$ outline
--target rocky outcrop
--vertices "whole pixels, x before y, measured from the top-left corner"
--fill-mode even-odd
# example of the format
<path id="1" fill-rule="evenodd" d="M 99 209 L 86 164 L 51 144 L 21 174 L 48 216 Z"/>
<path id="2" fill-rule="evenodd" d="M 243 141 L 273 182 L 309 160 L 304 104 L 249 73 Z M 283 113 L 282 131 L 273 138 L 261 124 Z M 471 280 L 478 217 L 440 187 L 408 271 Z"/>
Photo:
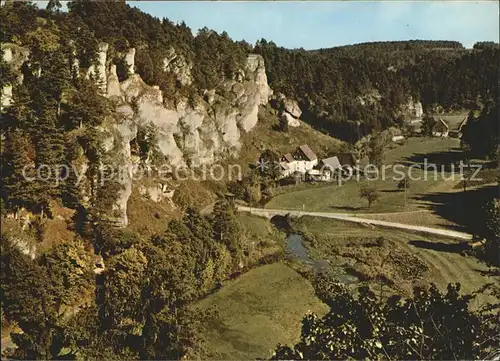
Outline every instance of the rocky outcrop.
<path id="1" fill-rule="evenodd" d="M 132 191 L 134 179 L 140 165 L 149 169 L 153 166 L 151 158 L 140 160 L 137 154 L 132 154 L 131 144 L 136 139 L 141 128 L 153 128 L 157 142 L 154 160 L 170 167 L 194 167 L 211 164 L 229 155 L 236 156 L 241 147 L 240 140 L 242 133 L 251 131 L 257 125 L 259 106 L 266 105 L 273 92 L 268 85 L 263 58 L 259 55 L 250 54 L 244 67 L 235 73 L 234 79 L 223 80 L 216 89 L 206 90 L 203 99 L 191 96 L 189 100 L 178 93 L 173 99 L 166 99 L 158 86 L 147 85 L 135 71 L 135 48 L 122 54 L 127 65 L 128 77 L 121 83 L 118 78 L 116 65 L 112 64 L 108 52 L 108 44 L 101 42 L 96 63 L 87 68 L 86 77 L 95 79 L 105 95 L 115 104 L 115 115 L 110 119 L 105 119 L 99 129 L 107 163 L 113 166 L 118 174 L 117 180 L 122 185 L 113 210 L 117 223 L 123 226 L 127 225 L 127 203 Z M 178 54 L 172 47 L 164 61 L 164 71 L 173 72 L 181 84 L 188 85 L 193 81 L 191 73 L 192 66 L 183 56 Z M 28 52 L 7 50 L 3 56 L 11 64 L 19 54 L 23 55 L 19 61 L 20 65 L 27 59 Z M 291 103 L 286 107 L 291 115 L 300 116 L 300 110 L 296 104 Z M 153 198 L 157 200 L 164 196 L 162 191 L 148 189 L 149 194 L 154 193 Z M 11 98 L 9 88 L 2 93 Z M 9 105 L 9 100 L 2 97 L 2 103 Z M 86 189 L 82 193 L 88 193 Z"/>
<path id="2" fill-rule="evenodd" d="M 117 69 L 116 65 L 112 64 L 107 78 L 107 94 L 109 98 L 117 97 L 122 98 L 122 93 L 121 91 L 119 79 L 117 75 Z"/>
<path id="3" fill-rule="evenodd" d="M 300 126 L 300 122 L 299 119 L 294 117 L 294 116 L 287 112 L 283 112 L 280 116 L 288 125 L 288 126 L 293 127 L 298 127 Z"/>
<path id="4" fill-rule="evenodd" d="M 416 101 L 410 96 L 408 98 L 406 103 L 401 105 L 396 115 L 401 116 L 407 120 L 411 120 L 420 119 L 423 114 L 423 109 L 421 101 Z M 380 92 L 376 89 L 372 89 L 357 97 L 359 104 L 363 106 L 379 106 L 382 99 Z"/>
<path id="5" fill-rule="evenodd" d="M 22 47 L 16 44 L 10 43 L 4 43 L 0 45 L 3 52 L 3 60 L 8 64 L 9 64 L 14 74 L 17 74 L 17 82 L 20 84 L 23 80 L 23 75 L 20 70 L 23 63 L 28 59 L 30 52 L 28 48 Z M 13 84 L 6 84 L 2 90 L 0 96 L 0 110 L 11 105 L 13 100 Z"/>
<path id="6" fill-rule="evenodd" d="M 172 201 L 175 190 L 175 188 L 171 188 L 162 183 L 157 184 L 153 186 L 138 185 L 139 194 L 145 198 L 157 203 L 167 200 L 169 203 L 173 204 L 173 201 Z"/>
<path id="7" fill-rule="evenodd" d="M 97 60 L 97 64 L 93 64 L 88 68 L 86 76 L 88 78 L 93 77 L 97 82 L 103 91 L 106 91 L 106 82 L 107 74 L 106 67 L 107 53 L 109 46 L 107 43 L 100 43 L 99 48 Z"/>
<path id="8" fill-rule="evenodd" d="M 102 132 L 107 134 L 103 137 L 107 153 L 112 155 L 115 164 L 124 169 L 132 169 L 120 178 L 122 186 L 115 208 L 118 223 L 125 226 L 128 222 L 126 214 L 127 202 L 132 190 L 134 171 L 138 165 L 131 153 L 130 142 L 135 140 L 139 127 L 154 126 L 158 149 L 168 165 L 172 167 L 194 167 L 213 163 L 227 155 L 236 155 L 241 147 L 240 138 L 242 132 L 248 132 L 257 124 L 259 106 L 266 104 L 272 92 L 267 83 L 263 58 L 257 55 L 251 55 L 244 70 L 240 72 L 240 78 L 224 81 L 217 89 L 207 90 L 204 99 L 197 99 L 194 103 L 182 98 L 175 102 L 175 106 L 166 106 L 162 92 L 158 87 L 146 85 L 139 75 L 130 73 L 128 78 L 120 84 L 116 72 L 116 66 L 111 65 L 106 73 L 106 88 L 107 96 L 115 101 L 117 116 L 121 121 Z M 181 56 L 171 52 L 170 56 L 165 62 L 165 71 L 174 71 L 180 82 L 191 83 L 190 69 Z M 162 191 L 147 189 L 155 200 L 162 198 Z M 296 116 L 301 109 L 292 106 L 291 111 Z M 105 54 L 100 54 L 99 67 L 105 58 Z M 127 65 L 133 64 L 133 59 L 127 59 Z"/>
<path id="9" fill-rule="evenodd" d="M 129 75 L 135 73 L 135 56 L 136 52 L 135 48 L 131 48 L 126 54 L 125 57 L 125 61 L 128 67 L 127 71 Z"/>
<path id="10" fill-rule="evenodd" d="M 11 70 L 18 75 L 18 81 L 20 84 L 23 80 L 23 76 L 20 70 L 23 64 L 27 61 L 30 54 L 30 50 L 28 48 L 20 46 L 16 44 L 10 43 L 2 43 L 1 48 L 3 51 L 3 60 L 11 66 Z"/>
<path id="11" fill-rule="evenodd" d="M 407 103 L 402 105 L 401 108 L 401 115 L 403 115 L 407 120 L 420 119 L 423 115 L 423 107 L 421 102 L 419 101 L 414 101 L 414 99 L 410 96 L 408 99 Z"/>
<path id="12" fill-rule="evenodd" d="M 296 100 L 289 99 L 280 93 L 273 97 L 273 102 L 275 108 L 279 111 L 278 115 L 282 121 L 286 122 L 290 127 L 296 127 L 300 126 L 300 121 L 299 119 L 302 114 L 302 112 Z"/>
<path id="13" fill-rule="evenodd" d="M 187 62 L 183 55 L 178 55 L 172 46 L 168 51 L 167 55 L 164 59 L 163 64 L 163 70 L 175 74 L 178 81 L 183 85 L 188 85 L 192 84 L 193 80 L 192 76 L 191 71 L 193 65 Z"/>

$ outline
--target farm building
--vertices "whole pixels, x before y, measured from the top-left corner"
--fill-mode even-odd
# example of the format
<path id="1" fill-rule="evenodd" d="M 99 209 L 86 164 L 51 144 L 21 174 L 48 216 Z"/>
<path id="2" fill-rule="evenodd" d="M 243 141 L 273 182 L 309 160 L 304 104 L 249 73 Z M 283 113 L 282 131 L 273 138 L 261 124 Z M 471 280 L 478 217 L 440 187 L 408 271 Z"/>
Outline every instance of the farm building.
<path id="1" fill-rule="evenodd" d="M 449 127 L 447 123 L 441 118 L 439 118 L 439 119 L 432 129 L 432 135 L 436 137 L 448 137 L 449 133 Z"/>
<path id="2" fill-rule="evenodd" d="M 282 156 L 280 160 L 280 167 L 282 172 L 282 176 L 285 177 L 289 176 L 297 172 L 303 174 L 304 174 L 313 169 L 318 163 L 318 159 L 315 153 L 311 149 L 308 145 L 302 145 L 295 150 L 294 154 L 288 153 Z"/>
<path id="3" fill-rule="evenodd" d="M 335 157 L 331 157 L 323 159 L 311 170 L 307 172 L 308 179 L 316 181 L 329 181 L 334 179 L 336 172 L 340 172 L 342 168 L 338 156 L 333 156 Z"/>

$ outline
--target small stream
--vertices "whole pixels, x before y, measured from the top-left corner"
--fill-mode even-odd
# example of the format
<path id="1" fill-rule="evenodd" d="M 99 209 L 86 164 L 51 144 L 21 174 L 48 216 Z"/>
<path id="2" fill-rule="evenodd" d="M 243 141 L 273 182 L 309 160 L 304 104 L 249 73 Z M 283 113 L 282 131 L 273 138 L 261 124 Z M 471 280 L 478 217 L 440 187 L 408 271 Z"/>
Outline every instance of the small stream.
<path id="1" fill-rule="evenodd" d="M 287 251 L 304 264 L 311 266 L 316 273 L 322 273 L 333 269 L 333 271 L 339 281 L 344 284 L 353 284 L 359 282 L 358 278 L 347 273 L 344 267 L 338 261 L 325 259 L 315 260 L 310 257 L 307 249 L 303 243 L 303 238 L 300 234 L 292 233 L 287 236 Z"/>

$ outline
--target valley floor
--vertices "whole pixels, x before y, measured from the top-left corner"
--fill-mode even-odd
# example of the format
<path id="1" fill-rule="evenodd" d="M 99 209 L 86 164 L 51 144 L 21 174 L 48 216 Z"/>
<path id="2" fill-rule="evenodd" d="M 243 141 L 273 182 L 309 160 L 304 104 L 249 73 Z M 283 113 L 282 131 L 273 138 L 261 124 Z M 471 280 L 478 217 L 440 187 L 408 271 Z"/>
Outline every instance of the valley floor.
<path id="1" fill-rule="evenodd" d="M 203 310 L 215 310 L 216 314 L 208 325 L 206 354 L 204 358 L 227 360 L 269 358 L 278 343 L 287 344 L 295 343 L 299 338 L 300 332 L 301 320 L 308 311 L 322 314 L 327 311 L 327 307 L 315 296 L 313 288 L 307 279 L 303 277 L 290 267 L 284 264 L 277 263 L 260 267 L 252 270 L 226 285 L 220 290 L 214 294 L 209 296 L 196 305 Z"/>
<path id="2" fill-rule="evenodd" d="M 492 275 L 488 267 L 472 256 L 464 255 L 459 241 L 437 236 L 424 236 L 401 230 L 393 230 L 354 224 L 331 219 L 305 216 L 292 220 L 293 231 L 303 234 L 311 258 L 318 260 L 329 260 L 332 268 L 343 264 L 357 274 L 360 280 L 384 296 L 399 294 L 410 295 L 413 286 L 425 286 L 434 283 L 444 291 L 448 283 L 461 283 L 461 292 L 469 294 L 490 283 L 499 283 L 499 278 Z M 300 321 L 309 312 L 324 314 L 328 308 L 315 296 L 310 280 L 301 276 L 307 265 L 283 261 L 253 269 L 235 280 L 227 282 L 223 287 L 197 304 L 203 310 L 216 310 L 215 315 L 210 319 L 205 336 L 207 340 L 204 358 L 229 360 L 240 359 L 268 358 L 278 343 L 291 345 L 298 340 L 300 333 Z M 486 302 L 499 301 L 490 295 L 481 294 L 471 303 L 471 307 L 478 308 Z M 384 237 L 384 242 L 377 246 L 372 243 L 379 237 Z M 259 228 L 264 228 L 265 218 L 261 219 Z"/>
<path id="3" fill-rule="evenodd" d="M 414 225 L 453 229 L 463 231 L 474 232 L 477 228 L 470 216 L 474 214 L 484 198 L 497 191 L 489 170 L 482 171 L 478 176 L 487 175 L 488 179 L 482 181 L 471 181 L 467 192 L 463 192 L 461 177 L 456 166 L 455 173 L 451 173 L 450 164 L 458 165 L 464 158 L 460 149 L 460 140 L 451 138 L 408 138 L 404 145 L 394 145 L 386 151 L 384 164 L 390 166 L 398 164 L 408 167 L 412 165 L 424 166 L 424 162 L 437 165 L 438 172 L 435 178 L 433 171 L 427 172 L 427 179 L 422 169 L 414 169 L 411 176 L 420 180 L 410 181 L 410 187 L 407 191 L 406 204 L 404 192 L 397 188 L 398 180 L 392 179 L 397 175 L 389 168 L 384 178 L 366 182 L 377 189 L 380 198 L 369 208 L 365 199 L 359 196 L 360 185 L 365 181 L 352 179 L 341 185 L 336 183 L 308 184 L 277 189 L 276 194 L 264 207 L 274 209 L 303 210 L 313 212 L 322 212 L 359 214 L 366 218 Z M 445 171 L 441 173 L 441 166 Z"/>

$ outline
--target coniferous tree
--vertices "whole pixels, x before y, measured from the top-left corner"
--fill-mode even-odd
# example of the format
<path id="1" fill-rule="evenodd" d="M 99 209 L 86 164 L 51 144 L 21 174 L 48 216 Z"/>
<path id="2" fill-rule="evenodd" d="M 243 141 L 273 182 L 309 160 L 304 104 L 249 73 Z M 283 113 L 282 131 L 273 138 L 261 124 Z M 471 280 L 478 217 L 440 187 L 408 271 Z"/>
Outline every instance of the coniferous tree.
<path id="1" fill-rule="evenodd" d="M 33 209 L 37 204 L 39 200 L 39 191 L 37 185 L 37 180 L 33 155 L 33 147 L 28 138 L 21 130 L 16 130 L 8 133 L 6 141 L 7 147 L 7 157 L 9 161 L 2 169 L 3 174 L 2 181 L 5 182 L 2 188 L 3 192 L 2 197 L 7 200 L 7 206 L 11 209 L 15 211 L 22 207 L 29 209 Z"/>
<path id="2" fill-rule="evenodd" d="M 422 120 L 421 131 L 423 135 L 428 136 L 432 136 L 433 129 L 437 122 L 432 115 L 425 114 Z"/>
<path id="3" fill-rule="evenodd" d="M 22 253 L 15 247 L 11 245 L 9 239 L 2 239 L 1 269 L 2 273 L 2 306 L 8 318 L 16 321 L 23 333 L 12 333 L 12 339 L 18 347 L 15 358 L 28 359 L 52 359 L 57 357 L 62 347 L 62 329 L 59 324 L 60 318 L 58 312 L 58 289 L 51 283 L 45 268 Z"/>

